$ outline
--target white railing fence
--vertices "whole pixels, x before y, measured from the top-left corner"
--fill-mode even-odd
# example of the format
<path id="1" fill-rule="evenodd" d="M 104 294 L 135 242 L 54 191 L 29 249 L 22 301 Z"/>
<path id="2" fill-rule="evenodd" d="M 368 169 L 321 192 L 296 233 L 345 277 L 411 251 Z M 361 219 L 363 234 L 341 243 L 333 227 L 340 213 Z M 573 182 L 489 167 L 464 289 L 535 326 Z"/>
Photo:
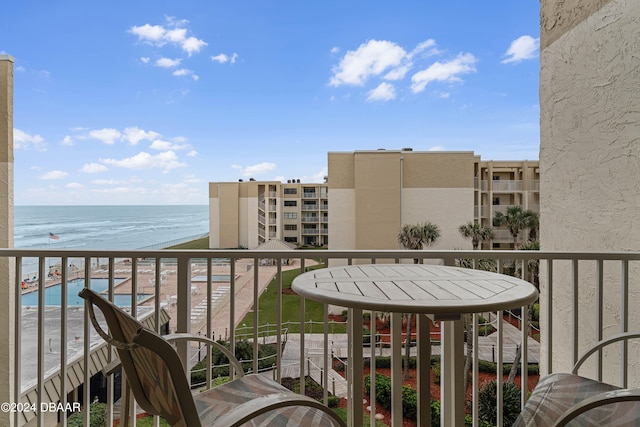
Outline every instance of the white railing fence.
<path id="1" fill-rule="evenodd" d="M 91 387 L 84 387 L 81 395 L 76 391 L 79 384 L 91 384 L 91 377 L 113 358 L 113 353 L 93 332 L 84 305 L 73 298 L 86 283 L 129 308 L 132 313 L 163 333 L 162 325 L 168 323 L 169 332 L 190 332 L 227 339 L 232 349 L 239 340 L 251 342 L 251 371 L 259 372 L 259 345 L 269 343 L 276 347 L 275 365 L 267 372 L 280 382 L 284 371 L 291 372 L 290 365 L 283 366 L 284 348 L 294 349 L 298 372 L 310 363 L 305 351 L 316 337 L 323 337 L 323 342 L 316 351 L 323 362 L 312 361 L 322 373 L 321 384 L 330 384 L 329 375 L 337 351 L 332 340 L 339 325 L 328 321 L 329 307 L 324 306 L 320 327 L 305 318 L 306 300 L 300 299 L 300 319 L 283 318 L 283 271 L 291 269 L 301 272 L 318 263 L 329 264 L 422 262 L 456 265 L 462 260 L 472 266 L 493 264 L 498 272 L 511 272 L 531 281 L 538 268 L 540 285 L 540 372 L 547 373 L 565 369 L 577 359 L 581 349 L 604 336 L 640 327 L 639 315 L 631 308 L 638 304 L 640 252 L 609 253 L 573 252 L 479 251 L 258 251 L 237 250 L 229 251 L 162 250 L 107 251 L 0 249 L 1 265 L 15 265 L 7 274 L 15 291 L 9 300 L 0 302 L 3 310 L 14 313 L 9 335 L 0 339 L 13 345 L 13 356 L 2 364 L 11 367 L 9 381 L 0 384 L 16 403 L 29 403 L 38 408 L 51 402 L 69 403 L 94 401 Z M 480 342 L 477 333 L 472 334 L 474 346 L 471 415 L 478 422 L 478 356 L 490 350 L 501 372 L 503 363 L 511 363 L 515 347 L 507 341 L 502 313 L 481 315 L 495 325 L 494 345 Z M 621 385 L 640 381 L 639 367 L 628 364 L 630 347 L 624 346 L 614 360 L 606 354 L 597 354 L 591 367 L 596 378 L 609 377 L 613 365 L 618 366 Z M 20 426 L 29 423 L 41 426 L 56 425 L 58 413 L 15 411 L 0 414 L 0 424 Z M 531 353 L 528 307 L 520 307 L 519 340 L 522 349 L 521 364 L 526 367 L 537 355 Z M 275 307 L 261 307 L 259 301 L 264 285 L 273 279 L 275 283 Z M 105 380 L 109 425 L 113 425 L 115 384 L 112 375 Z M 186 364 L 195 364 L 193 356 L 202 357 L 203 348 L 183 346 L 178 349 Z M 498 375 L 498 422 L 500 426 L 502 409 L 502 376 Z M 522 369 L 522 405 L 527 399 L 528 371 Z M 276 312 L 276 322 L 268 324 L 259 321 L 266 311 Z M 382 347 L 373 345 L 369 353 L 373 364 Z M 393 407 L 392 423 L 401 422 L 402 411 Z M 254 323 L 242 326 L 241 319 L 251 311 Z M 478 330 L 479 315 L 473 315 L 474 331 Z M 421 411 L 420 425 L 431 425 Z M 206 371 L 206 384 L 211 384 L 211 370 Z M 34 303 L 24 303 L 35 296 L 32 291 L 39 291 Z M 363 411 L 362 405 L 353 405 L 353 411 Z M 89 414 L 84 412 L 85 425 L 89 425 Z M 305 384 L 300 378 L 300 391 L 304 392 Z M 325 387 L 324 402 L 331 391 Z M 429 405 L 428 400 L 421 400 L 420 405 Z M 60 423 L 67 425 L 63 415 Z"/>

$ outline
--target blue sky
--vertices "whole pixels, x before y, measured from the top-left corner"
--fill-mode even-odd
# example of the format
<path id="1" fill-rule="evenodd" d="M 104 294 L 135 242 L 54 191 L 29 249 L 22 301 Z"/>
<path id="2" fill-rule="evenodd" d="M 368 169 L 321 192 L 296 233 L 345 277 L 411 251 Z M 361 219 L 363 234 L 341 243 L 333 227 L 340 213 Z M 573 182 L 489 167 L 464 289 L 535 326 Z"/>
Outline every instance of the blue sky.
<path id="1" fill-rule="evenodd" d="M 48 1 L 37 0 L 5 3 L 0 31 L 0 53 L 14 56 L 14 110 L 15 201 L 16 205 L 153 204 L 208 204 L 208 181 L 296 179 L 321 182 L 327 168 L 327 152 L 410 147 L 416 150 L 474 151 L 484 159 L 539 159 L 539 4 L 538 0 L 454 1 L 252 1 Z"/>

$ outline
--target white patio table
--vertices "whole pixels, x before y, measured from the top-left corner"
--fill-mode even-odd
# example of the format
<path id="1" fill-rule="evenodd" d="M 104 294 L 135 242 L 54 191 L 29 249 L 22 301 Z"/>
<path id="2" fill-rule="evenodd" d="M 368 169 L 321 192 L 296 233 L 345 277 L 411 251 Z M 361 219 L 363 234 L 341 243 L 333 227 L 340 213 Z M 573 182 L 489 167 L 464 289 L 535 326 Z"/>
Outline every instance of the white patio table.
<path id="1" fill-rule="evenodd" d="M 363 347 L 352 343 L 362 343 L 362 310 L 368 310 L 393 313 L 392 327 L 399 336 L 401 313 L 422 314 L 418 318 L 418 379 L 419 425 L 424 426 L 430 425 L 424 403 L 429 401 L 420 396 L 429 396 L 430 342 L 426 315 L 431 315 L 433 320 L 442 321 L 441 390 L 442 426 L 464 426 L 464 397 L 465 393 L 462 376 L 464 360 L 464 328 L 461 318 L 463 314 L 488 312 L 524 306 L 535 301 L 539 295 L 534 286 L 528 282 L 511 276 L 478 270 L 445 266 L 418 264 L 369 264 L 334 267 L 309 271 L 295 278 L 292 284 L 293 291 L 308 299 L 348 308 L 351 340 L 349 350 L 350 402 L 363 402 Z M 392 425 L 402 425 L 401 392 L 401 379 L 392 377 L 393 405 Z M 350 425 L 362 426 L 361 412 L 350 410 Z M 392 343 L 392 361 L 400 358 L 400 343 Z M 421 361 L 427 364 L 426 368 L 420 369 Z M 400 362 L 395 360 L 397 368 Z"/>

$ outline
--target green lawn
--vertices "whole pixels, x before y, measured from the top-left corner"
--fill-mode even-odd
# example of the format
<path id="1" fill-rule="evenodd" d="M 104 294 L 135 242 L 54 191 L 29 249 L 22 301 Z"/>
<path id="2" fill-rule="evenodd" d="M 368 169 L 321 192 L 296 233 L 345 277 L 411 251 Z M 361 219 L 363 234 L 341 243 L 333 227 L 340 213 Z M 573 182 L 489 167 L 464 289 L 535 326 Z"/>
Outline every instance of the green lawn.
<path id="1" fill-rule="evenodd" d="M 196 250 L 209 249 L 209 240 L 208 236 L 203 238 L 187 242 L 166 248 L 165 249 L 177 250 L 186 249 Z"/>
<path id="2" fill-rule="evenodd" d="M 300 297 L 290 291 L 291 283 L 296 276 L 301 273 L 299 269 L 283 271 L 282 288 L 283 288 L 282 303 L 282 319 L 283 323 L 287 321 L 300 323 Z M 260 326 L 268 324 L 272 325 L 276 325 L 277 315 L 278 281 L 276 277 L 263 292 L 259 300 L 259 310 L 258 321 Z M 323 304 L 306 299 L 305 302 L 305 322 L 312 320 L 315 322 L 323 322 L 324 318 Z M 333 325 L 329 324 L 329 333 L 346 333 L 346 326 L 343 324 L 337 324 Z M 241 320 L 240 325 L 252 326 L 254 323 L 254 313 L 250 312 Z M 305 326 L 305 332 L 322 333 L 324 329 L 322 324 L 314 324 L 312 330 L 307 323 Z M 290 326 L 289 332 L 300 332 L 299 324 Z M 310 268 L 321 268 L 324 266 L 321 265 Z"/>

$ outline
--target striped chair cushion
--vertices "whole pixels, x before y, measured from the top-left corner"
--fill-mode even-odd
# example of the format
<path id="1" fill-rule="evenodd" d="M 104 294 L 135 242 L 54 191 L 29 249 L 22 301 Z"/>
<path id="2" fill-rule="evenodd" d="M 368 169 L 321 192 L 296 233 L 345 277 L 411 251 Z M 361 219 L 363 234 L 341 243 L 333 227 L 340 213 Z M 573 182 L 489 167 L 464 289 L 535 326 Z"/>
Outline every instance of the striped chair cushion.
<path id="1" fill-rule="evenodd" d="M 568 409 L 575 404 L 589 397 L 599 393 L 618 389 L 618 387 L 575 375 L 562 373 L 555 373 L 547 376 L 540 380 L 527 403 L 523 411 L 513 425 L 519 427 L 532 427 L 553 426 L 554 422 Z M 573 420 L 569 425 L 578 427 L 593 426 L 610 426 L 614 427 L 631 426 L 640 427 L 640 405 L 633 402 L 607 405 L 587 411 Z"/>
<path id="2" fill-rule="evenodd" d="M 221 385 L 194 396 L 196 407 L 203 426 L 213 425 L 216 419 L 238 405 L 258 397 L 275 393 L 291 393 L 285 387 L 259 374 L 251 374 Z M 306 407 L 289 407 L 270 411 L 258 417 L 245 425 L 250 426 L 286 426 L 290 427 L 309 426 L 333 426 L 328 417 L 319 410 Z"/>

